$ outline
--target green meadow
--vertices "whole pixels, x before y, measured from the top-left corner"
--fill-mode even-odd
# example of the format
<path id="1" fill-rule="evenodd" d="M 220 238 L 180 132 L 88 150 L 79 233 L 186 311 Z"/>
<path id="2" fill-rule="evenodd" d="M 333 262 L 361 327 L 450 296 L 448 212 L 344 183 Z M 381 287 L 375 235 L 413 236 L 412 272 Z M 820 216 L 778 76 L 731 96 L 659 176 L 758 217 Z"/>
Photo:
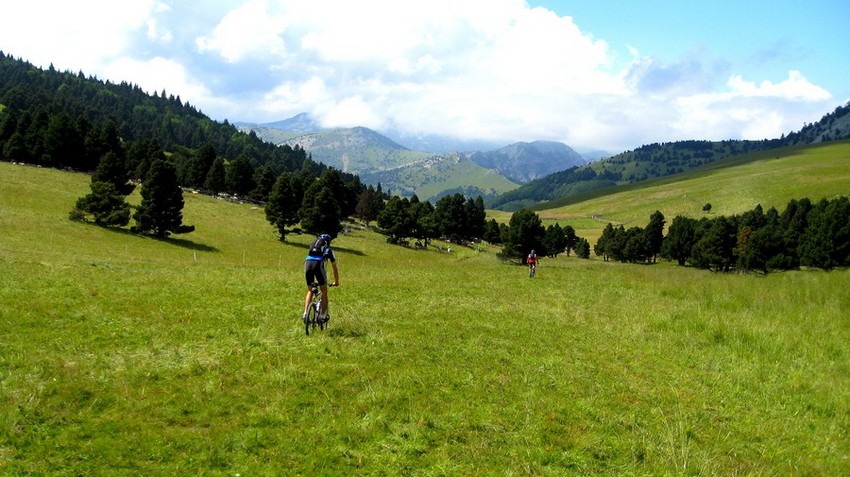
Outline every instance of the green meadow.
<path id="1" fill-rule="evenodd" d="M 807 197 L 813 201 L 850 194 L 850 141 L 837 141 L 813 146 L 795 146 L 728 158 L 687 173 L 621 187 L 616 192 L 601 196 L 595 191 L 586 195 L 583 201 L 538 212 L 545 224 L 556 222 L 573 225 L 578 234 L 595 243 L 607 223 L 644 227 L 655 210 L 661 211 L 669 224 L 675 216 L 680 215 L 696 218 L 738 214 L 752 209 L 760 203 L 765 210 L 774 206 L 781 214 L 789 200 Z M 711 204 L 710 214 L 703 211 L 704 204 Z"/>
<path id="2" fill-rule="evenodd" d="M 87 175 L 0 163 L 0 475 L 208 475 L 850 475 L 850 270 L 805 271 L 759 275 L 718 274 L 666 264 L 628 265 L 564 257 L 543 260 L 533 280 L 524 268 L 499 262 L 492 247 L 416 250 L 389 245 L 374 231 L 356 228 L 335 241 L 342 286 L 331 290 L 331 327 L 305 337 L 300 318 L 304 294 L 302 267 L 308 236 L 296 235 L 281 243 L 259 208 L 186 193 L 183 223 L 197 226 L 195 232 L 162 241 L 67 220 L 76 199 L 89 191 Z M 632 204 L 604 198 L 557 213 L 574 217 L 590 215 L 645 222 L 657 207 L 671 220 L 678 211 L 655 206 L 649 196 Z M 710 188 L 720 177 L 670 193 L 713 204 L 717 213 L 756 205 Z M 791 197 L 814 195 L 803 187 L 762 203 L 782 207 Z"/>

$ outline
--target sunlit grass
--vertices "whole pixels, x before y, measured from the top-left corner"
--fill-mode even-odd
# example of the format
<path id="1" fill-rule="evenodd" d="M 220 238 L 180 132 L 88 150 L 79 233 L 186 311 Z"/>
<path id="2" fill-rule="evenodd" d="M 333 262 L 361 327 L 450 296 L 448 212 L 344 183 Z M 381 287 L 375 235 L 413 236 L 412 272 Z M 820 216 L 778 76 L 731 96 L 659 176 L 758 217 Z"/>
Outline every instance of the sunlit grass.
<path id="1" fill-rule="evenodd" d="M 625 191 L 566 206 L 539 212 L 541 217 L 555 219 L 562 225 L 570 224 L 590 237 L 598 237 L 607 222 L 644 227 L 653 211 L 660 210 L 670 223 L 675 216 L 680 215 L 696 218 L 738 214 L 752 209 L 760 203 L 765 210 L 773 206 L 781 212 L 791 199 L 809 198 L 814 201 L 850 193 L 850 141 L 838 141 L 815 146 L 785 148 L 758 153 L 707 165 L 704 169 L 625 187 Z M 704 204 L 712 204 L 710 215 L 703 211 Z M 600 218 L 596 226 L 586 221 L 591 217 Z"/>
<path id="2" fill-rule="evenodd" d="M 648 267 L 562 257 L 542 261 L 535 279 L 527 278 L 525 268 L 501 263 L 487 246 L 480 251 L 456 246 L 451 254 L 389 246 L 375 232 L 356 229 L 335 241 L 343 286 L 331 290 L 331 328 L 305 337 L 299 318 L 303 302 L 302 265 L 308 237 L 294 235 L 281 244 L 259 209 L 187 194 L 184 216 L 197 232 L 160 241 L 67 221 L 67 212 L 89 184 L 85 176 L 0 164 L 0 227 L 0 285 L 0 474 L 258 475 L 289 474 L 387 475 L 685 475 L 844 475 L 850 470 L 850 324 L 849 271 L 776 273 L 766 276 L 717 274 L 663 263 Z"/>

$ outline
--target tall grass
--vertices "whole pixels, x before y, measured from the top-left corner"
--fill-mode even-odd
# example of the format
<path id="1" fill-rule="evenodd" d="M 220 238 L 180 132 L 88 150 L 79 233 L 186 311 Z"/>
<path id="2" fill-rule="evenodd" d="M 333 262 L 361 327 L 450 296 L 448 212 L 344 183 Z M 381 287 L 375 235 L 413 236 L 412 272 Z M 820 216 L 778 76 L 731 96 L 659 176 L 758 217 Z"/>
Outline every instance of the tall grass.
<path id="1" fill-rule="evenodd" d="M 0 163 L 0 414 L 0 474 L 265 475 L 276 474 L 409 475 L 844 475 L 850 471 L 850 300 L 846 292 L 850 271 L 798 272 L 760 276 L 716 274 L 664 264 L 653 266 L 624 265 L 562 257 L 541 262 L 536 279 L 527 278 L 524 268 L 502 264 L 488 248 L 416 251 L 388 245 L 374 232 L 359 229 L 335 241 L 343 286 L 331 290 L 331 328 L 305 337 L 299 318 L 303 302 L 302 265 L 308 237 L 296 236 L 281 244 L 259 210 L 187 194 L 184 220 L 198 231 L 172 240 L 155 240 L 67 221 L 67 212 L 87 189 L 88 177 Z"/>

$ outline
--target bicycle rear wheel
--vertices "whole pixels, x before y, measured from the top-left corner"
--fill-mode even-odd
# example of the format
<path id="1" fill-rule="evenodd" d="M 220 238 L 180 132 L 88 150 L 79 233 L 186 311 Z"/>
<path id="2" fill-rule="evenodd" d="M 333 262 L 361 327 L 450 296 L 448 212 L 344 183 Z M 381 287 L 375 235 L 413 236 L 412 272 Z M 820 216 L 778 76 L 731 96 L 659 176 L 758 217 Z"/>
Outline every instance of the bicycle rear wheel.
<path id="1" fill-rule="evenodd" d="M 305 329 L 306 335 L 310 335 L 310 329 L 315 327 L 318 322 L 320 317 L 319 312 L 319 303 L 313 303 L 308 309 L 307 317 L 305 320 Z"/>
<path id="2" fill-rule="evenodd" d="M 320 330 L 324 330 L 324 323 L 322 319 L 322 315 L 321 306 L 320 302 L 317 302 L 314 306 L 314 321 L 313 323 L 314 329 L 317 324 Z"/>

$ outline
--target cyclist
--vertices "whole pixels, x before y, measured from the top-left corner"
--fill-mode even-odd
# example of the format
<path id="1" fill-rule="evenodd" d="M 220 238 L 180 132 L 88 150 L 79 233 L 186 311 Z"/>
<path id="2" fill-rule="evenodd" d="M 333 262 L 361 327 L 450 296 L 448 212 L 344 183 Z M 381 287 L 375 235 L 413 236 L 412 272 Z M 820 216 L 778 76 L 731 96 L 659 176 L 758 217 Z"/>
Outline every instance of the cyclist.
<path id="1" fill-rule="evenodd" d="M 312 285 L 315 281 L 320 287 L 321 291 L 321 303 L 322 315 L 320 319 L 326 322 L 328 319 L 328 311 L 327 276 L 324 264 L 326 260 L 330 260 L 333 269 L 334 277 L 334 281 L 331 286 L 339 286 L 339 277 L 335 254 L 330 245 L 332 240 L 331 236 L 327 234 L 320 234 L 311 244 L 305 262 L 305 276 L 307 288 L 307 292 L 305 300 L 303 319 L 306 319 L 308 310 L 313 297 L 312 289 Z"/>
<path id="2" fill-rule="evenodd" d="M 529 275 L 530 277 L 534 276 L 536 264 L 537 262 L 537 256 L 534 249 L 533 248 L 529 254 L 528 253 L 527 259 L 527 263 L 529 267 Z"/>

